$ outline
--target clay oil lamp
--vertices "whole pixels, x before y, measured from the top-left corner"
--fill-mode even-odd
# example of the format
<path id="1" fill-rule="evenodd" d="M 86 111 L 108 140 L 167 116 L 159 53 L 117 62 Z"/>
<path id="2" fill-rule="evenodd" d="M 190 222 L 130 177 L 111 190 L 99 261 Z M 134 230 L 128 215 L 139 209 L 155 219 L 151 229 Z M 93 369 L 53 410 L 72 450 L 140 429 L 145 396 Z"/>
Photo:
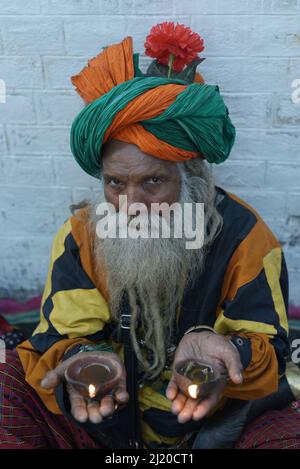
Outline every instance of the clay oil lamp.
<path id="1" fill-rule="evenodd" d="M 120 363 L 112 357 L 83 356 L 72 362 L 65 371 L 65 377 L 68 383 L 70 383 L 84 398 L 99 400 L 107 394 L 111 394 L 118 384 L 122 374 L 122 369 Z"/>
<path id="2" fill-rule="evenodd" d="M 181 391 L 188 397 L 195 399 L 201 399 L 210 394 L 214 387 L 218 385 L 221 379 L 221 375 L 212 365 L 194 360 L 186 360 L 178 363 L 175 367 L 174 373 L 176 382 Z"/>

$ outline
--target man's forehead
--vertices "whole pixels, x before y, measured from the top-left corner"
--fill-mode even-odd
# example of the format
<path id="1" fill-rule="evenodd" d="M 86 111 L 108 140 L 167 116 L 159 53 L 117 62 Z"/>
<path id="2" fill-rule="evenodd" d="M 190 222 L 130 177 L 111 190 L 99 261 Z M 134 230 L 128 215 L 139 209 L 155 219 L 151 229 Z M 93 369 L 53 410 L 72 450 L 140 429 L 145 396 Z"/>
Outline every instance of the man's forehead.
<path id="1" fill-rule="evenodd" d="M 114 140 L 108 143 L 103 154 L 103 169 L 105 172 L 118 171 L 126 172 L 137 171 L 155 171 L 164 172 L 172 170 L 176 170 L 176 165 L 175 163 L 164 160 L 158 158 L 143 152 L 134 144 L 127 143 Z"/>

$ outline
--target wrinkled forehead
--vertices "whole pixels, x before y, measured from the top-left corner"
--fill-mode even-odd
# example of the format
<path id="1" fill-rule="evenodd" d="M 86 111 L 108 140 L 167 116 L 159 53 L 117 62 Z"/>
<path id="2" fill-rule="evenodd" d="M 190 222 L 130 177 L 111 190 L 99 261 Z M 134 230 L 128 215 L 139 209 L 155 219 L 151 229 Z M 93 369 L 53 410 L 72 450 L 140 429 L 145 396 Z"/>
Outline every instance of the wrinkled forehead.
<path id="1" fill-rule="evenodd" d="M 173 175 L 175 176 L 179 174 L 178 164 L 173 162 L 157 158 L 140 150 L 137 145 L 116 140 L 110 140 L 105 146 L 102 156 L 103 157 L 102 166 L 103 173 L 120 172 L 125 175 L 129 175 L 137 173 L 159 173 Z"/>

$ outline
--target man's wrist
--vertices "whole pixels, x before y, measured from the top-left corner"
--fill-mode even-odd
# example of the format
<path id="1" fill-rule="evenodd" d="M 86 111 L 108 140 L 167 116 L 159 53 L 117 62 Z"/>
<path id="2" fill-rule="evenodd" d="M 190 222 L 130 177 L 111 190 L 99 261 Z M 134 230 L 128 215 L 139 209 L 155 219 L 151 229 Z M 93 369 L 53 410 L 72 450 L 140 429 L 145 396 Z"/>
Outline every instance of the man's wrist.
<path id="1" fill-rule="evenodd" d="M 114 352 L 113 348 L 108 344 L 106 343 L 97 344 L 85 343 L 78 343 L 72 347 L 67 350 L 63 356 L 62 362 L 70 358 L 78 353 L 89 352 L 101 351 L 110 352 Z"/>
<path id="2" fill-rule="evenodd" d="M 190 333 L 199 332 L 204 332 L 206 331 L 211 332 L 215 334 L 217 334 L 215 330 L 212 327 L 203 325 L 196 325 L 198 326 L 194 326 L 190 327 L 187 331 L 185 331 L 184 335 L 186 335 Z"/>
<path id="3" fill-rule="evenodd" d="M 80 350 L 79 348 L 79 353 L 84 352 L 96 352 L 94 351 L 114 352 L 112 346 L 106 343 L 103 343 L 99 344 L 85 344 L 81 345 Z"/>
<path id="4" fill-rule="evenodd" d="M 243 368 L 244 369 L 248 367 L 251 361 L 252 357 L 252 352 L 251 341 L 249 338 L 245 338 L 238 335 L 229 335 L 231 336 L 227 336 L 227 339 L 239 354 L 240 358 Z"/>

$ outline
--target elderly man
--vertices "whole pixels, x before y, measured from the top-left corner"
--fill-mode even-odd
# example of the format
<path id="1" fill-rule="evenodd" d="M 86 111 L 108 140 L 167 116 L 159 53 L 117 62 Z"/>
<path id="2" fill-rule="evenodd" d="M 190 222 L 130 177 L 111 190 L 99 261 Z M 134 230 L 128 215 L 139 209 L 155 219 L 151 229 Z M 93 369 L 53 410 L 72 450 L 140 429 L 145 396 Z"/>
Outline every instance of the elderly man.
<path id="1" fill-rule="evenodd" d="M 216 186 L 204 158 L 211 162 L 221 162 L 228 156 L 234 141 L 234 129 L 217 87 L 197 83 L 189 84 L 184 80 L 141 75 L 132 51 L 131 37 L 120 44 L 108 47 L 72 80 L 79 93 L 88 104 L 74 121 L 71 134 L 72 152 L 82 168 L 90 174 L 101 178 L 100 192 L 95 199 L 73 207 L 73 214 L 62 226 L 55 237 L 42 303 L 40 323 L 30 339 L 18 346 L 19 361 L 14 354 L 3 366 L 5 399 L 0 435 L 0 447 L 30 448 L 51 447 L 67 448 L 98 447 L 193 447 L 231 446 L 239 436 L 252 411 L 251 402 L 259 403 L 253 417 L 278 402 L 265 396 L 277 396 L 280 376 L 284 377 L 289 352 L 287 316 L 288 286 L 286 265 L 280 244 L 258 214 L 239 198 Z M 127 196 L 128 208 L 140 203 L 149 210 L 155 204 L 204 204 L 203 245 L 195 249 L 186 249 L 186 237 L 102 237 L 97 236 L 97 205 L 107 201 L 115 210 L 115 222 L 122 229 L 135 219 L 134 215 L 124 219 L 120 196 Z M 65 371 L 69 364 L 82 357 L 113 357 L 121 366 L 122 374 L 116 389 L 99 400 L 86 399 L 65 378 Z M 174 372 L 177 363 L 185 359 L 202 361 L 213 365 L 222 378 L 204 399 L 187 397 L 180 388 Z M 143 215 L 142 220 L 160 224 L 164 216 L 158 213 L 151 216 Z M 226 440 L 226 426 L 236 424 L 238 429 L 233 439 Z M 283 404 L 292 401 L 291 392 L 286 389 Z M 213 438 L 225 427 L 224 438 Z M 137 232 L 145 230 L 141 222 Z M 124 342 L 124 328 L 129 331 Z"/>

